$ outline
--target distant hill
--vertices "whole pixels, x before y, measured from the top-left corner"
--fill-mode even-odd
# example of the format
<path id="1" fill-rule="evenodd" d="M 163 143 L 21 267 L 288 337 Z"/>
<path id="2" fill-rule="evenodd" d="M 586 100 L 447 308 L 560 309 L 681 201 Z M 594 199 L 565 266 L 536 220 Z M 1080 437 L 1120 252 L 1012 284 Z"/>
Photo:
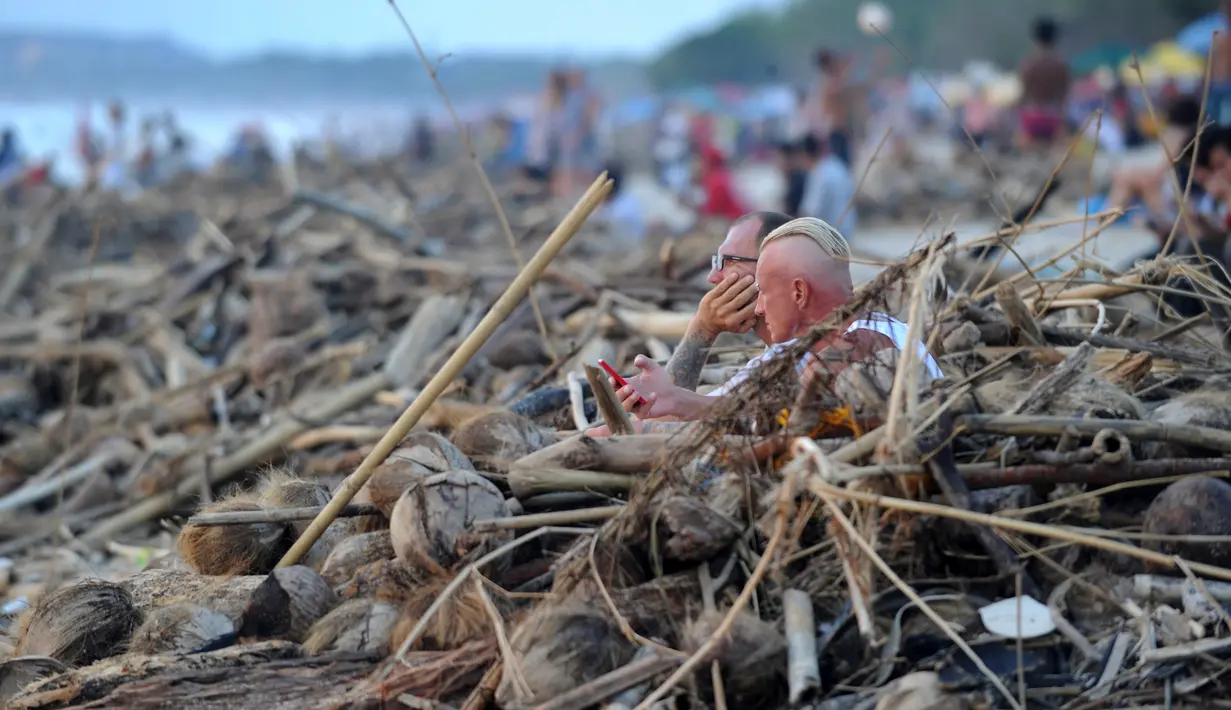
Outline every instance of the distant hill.
<path id="1" fill-rule="evenodd" d="M 425 69 L 413 53 L 386 53 L 351 59 L 275 53 L 229 61 L 216 61 L 175 42 L 162 39 L 118 39 L 95 35 L 0 32 L 0 100 L 64 100 L 122 98 L 199 99 L 281 101 L 359 100 L 376 101 L 420 97 L 433 90 Z M 448 57 L 439 68 L 440 77 L 451 97 L 461 100 L 510 95 L 540 89 L 547 72 L 556 64 L 552 59 L 530 55 L 470 55 Z M 586 67 L 594 83 L 608 93 L 625 94 L 643 90 L 646 85 L 642 65 L 634 60 L 614 59 L 592 62 Z"/>

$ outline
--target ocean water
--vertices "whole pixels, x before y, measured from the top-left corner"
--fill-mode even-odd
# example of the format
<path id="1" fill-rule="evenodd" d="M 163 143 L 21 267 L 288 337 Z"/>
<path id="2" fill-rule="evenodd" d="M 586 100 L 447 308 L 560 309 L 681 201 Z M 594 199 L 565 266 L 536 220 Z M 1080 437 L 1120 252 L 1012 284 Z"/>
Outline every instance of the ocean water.
<path id="1" fill-rule="evenodd" d="M 328 137 L 343 140 L 361 152 L 379 152 L 394 148 L 404 139 L 415 113 L 411 108 L 388 105 L 233 106 L 229 105 L 165 105 L 152 101 L 127 103 L 129 151 L 135 151 L 140 123 L 145 116 L 160 116 L 167 111 L 172 111 L 180 127 L 191 139 L 193 161 L 200 165 L 208 164 L 225 150 L 241 126 L 254 122 L 262 127 L 279 155 L 285 155 L 294 142 Z M 83 172 L 75 153 L 75 136 L 79 118 L 86 110 L 69 102 L 59 103 L 12 102 L 0 101 L 0 125 L 15 129 L 22 152 L 31 160 L 52 159 L 56 175 L 70 182 L 80 179 Z M 92 128 L 105 136 L 107 124 L 105 104 L 98 104 L 88 110 Z"/>

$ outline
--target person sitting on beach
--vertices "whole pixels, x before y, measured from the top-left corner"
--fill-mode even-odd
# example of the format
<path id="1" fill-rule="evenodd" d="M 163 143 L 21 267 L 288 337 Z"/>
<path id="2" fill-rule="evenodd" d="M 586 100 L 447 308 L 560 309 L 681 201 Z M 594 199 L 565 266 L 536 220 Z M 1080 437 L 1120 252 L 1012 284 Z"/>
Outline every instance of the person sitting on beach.
<path id="1" fill-rule="evenodd" d="M 1165 156 L 1158 164 L 1139 167 L 1122 167 L 1112 172 L 1112 185 L 1102 210 L 1128 210 L 1138 199 L 1145 207 L 1144 221 L 1165 239 L 1179 215 L 1179 195 L 1187 186 L 1190 161 L 1178 158 L 1192 141 L 1198 125 L 1200 105 L 1195 97 L 1182 97 L 1168 107 L 1166 118 L 1167 125 L 1161 137 Z M 1175 191 L 1177 181 L 1180 192 Z"/>
<path id="2" fill-rule="evenodd" d="M 611 233 L 610 248 L 624 250 L 640 247 L 648 231 L 644 213 L 640 202 L 633 193 L 628 190 L 625 181 L 623 167 L 614 163 L 610 163 L 604 168 L 613 186 L 599 213 L 600 219 L 606 223 Z"/>
<path id="3" fill-rule="evenodd" d="M 720 150 L 709 145 L 700 156 L 700 204 L 698 209 L 700 216 L 736 219 L 745 212 L 736 194 L 732 172 Z"/>
<path id="4" fill-rule="evenodd" d="M 857 216 L 854 204 L 855 186 L 849 166 L 830 150 L 828 145 L 810 134 L 801 141 L 800 151 L 807 174 L 804 193 L 799 208 L 799 215 L 814 217 L 830 224 L 849 239 L 856 229 Z"/>
<path id="5" fill-rule="evenodd" d="M 762 363 L 794 343 L 802 335 L 848 301 L 853 294 L 849 245 L 835 229 L 819 219 L 806 217 L 789 221 L 766 235 L 756 262 L 756 281 L 751 285 L 757 292 L 754 314 L 771 344 L 765 355 L 747 366 L 718 391 L 703 396 L 673 382 L 669 371 L 642 354 L 633 362 L 640 372 L 616 392 L 625 409 L 636 416 L 634 427 L 641 433 L 668 431 L 709 415 L 737 386 L 747 380 Z M 804 381 L 822 370 L 834 376 L 850 364 L 871 359 L 879 351 L 890 348 L 901 350 L 909 346 L 906 325 L 887 315 L 875 314 L 863 319 L 856 319 L 818 341 L 796 368 Z M 930 377 L 941 377 L 940 367 L 920 342 L 914 344 Z M 587 431 L 592 436 L 606 435 L 605 426 Z M 674 421 L 647 421 L 668 418 Z"/>
<path id="6" fill-rule="evenodd" d="M 1040 18 L 1033 24 L 1032 35 L 1036 46 L 1035 51 L 1022 62 L 1018 71 L 1022 89 L 1022 95 L 1019 107 L 1020 129 L 1019 139 L 1023 148 L 1050 145 L 1062 138 L 1065 126 L 1065 114 L 1070 86 L 1070 75 L 1067 63 L 1056 50 L 1055 46 L 1059 31 L 1057 23 L 1050 18 Z"/>

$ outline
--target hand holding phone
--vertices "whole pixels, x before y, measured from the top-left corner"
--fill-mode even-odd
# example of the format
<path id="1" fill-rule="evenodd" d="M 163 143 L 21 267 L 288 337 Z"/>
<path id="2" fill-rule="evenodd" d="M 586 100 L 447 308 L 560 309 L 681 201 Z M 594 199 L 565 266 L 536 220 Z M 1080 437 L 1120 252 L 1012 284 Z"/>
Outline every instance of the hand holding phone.
<path id="1" fill-rule="evenodd" d="M 598 359 L 598 363 L 607 373 L 611 377 L 615 383 L 617 390 L 628 385 L 628 382 L 619 374 L 603 359 Z M 638 406 L 644 405 L 646 401 L 644 397 L 639 395 L 636 404 Z"/>

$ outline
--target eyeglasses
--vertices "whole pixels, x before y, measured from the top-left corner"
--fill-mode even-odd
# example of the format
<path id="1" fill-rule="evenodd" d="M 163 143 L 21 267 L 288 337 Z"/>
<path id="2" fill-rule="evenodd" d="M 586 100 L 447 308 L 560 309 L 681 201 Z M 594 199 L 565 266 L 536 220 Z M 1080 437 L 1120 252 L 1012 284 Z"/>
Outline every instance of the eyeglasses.
<path id="1" fill-rule="evenodd" d="M 711 261 L 713 271 L 722 271 L 725 266 L 726 262 L 734 262 L 755 263 L 759 260 L 755 257 L 747 257 L 726 255 L 719 253 L 713 255 Z"/>

